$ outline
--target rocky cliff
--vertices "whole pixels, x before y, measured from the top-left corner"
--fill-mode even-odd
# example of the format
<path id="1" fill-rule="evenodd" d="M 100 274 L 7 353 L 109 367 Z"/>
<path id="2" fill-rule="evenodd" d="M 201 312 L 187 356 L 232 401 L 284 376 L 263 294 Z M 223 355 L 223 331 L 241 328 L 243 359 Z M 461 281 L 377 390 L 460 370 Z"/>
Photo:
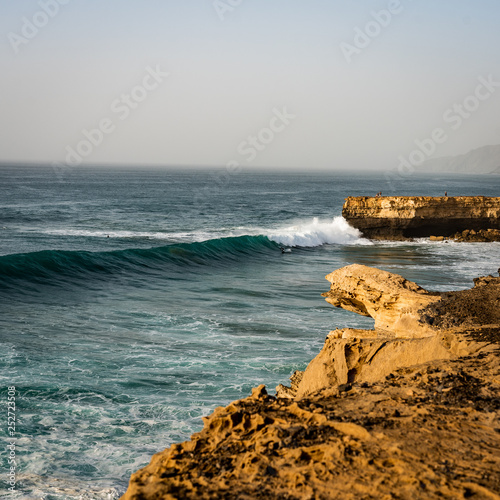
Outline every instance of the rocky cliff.
<path id="1" fill-rule="evenodd" d="M 400 239 L 435 236 L 451 237 L 457 233 L 462 233 L 466 230 L 476 232 L 500 229 L 500 197 L 465 196 L 455 197 L 389 197 L 381 196 L 379 197 L 346 197 L 342 212 L 343 217 L 347 220 L 350 225 L 360 230 L 365 237 L 373 239 Z"/>
<path id="2" fill-rule="evenodd" d="M 454 498 L 500 499 L 500 278 L 477 278 L 473 289 L 457 292 L 431 293 L 397 275 L 359 265 L 352 265 L 329 274 L 330 291 L 323 295 L 330 304 L 375 318 L 374 330 L 341 329 L 330 332 L 321 351 L 304 372 L 297 372 L 291 377 L 292 387 L 278 386 L 276 397 L 268 395 L 263 385 L 254 389 L 251 396 L 218 409 L 206 419 L 204 429 L 186 442 L 174 445 L 154 456 L 148 466 L 132 475 L 128 489 L 123 499 L 379 499 L 425 499 Z"/>
<path id="3" fill-rule="evenodd" d="M 330 291 L 324 294 L 325 300 L 331 304 L 375 319 L 374 330 L 342 329 L 332 330 L 328 335 L 322 350 L 303 373 L 297 372 L 293 378 L 291 389 L 283 386 L 278 387 L 278 396 L 302 398 L 339 385 L 378 381 L 398 369 L 432 361 L 450 359 L 470 353 L 473 344 L 463 333 L 479 335 L 483 329 L 490 330 L 489 325 L 500 325 L 500 278 L 479 278 L 475 289 L 461 292 L 443 293 L 429 292 L 398 275 L 360 265 L 354 264 L 338 270 L 325 277 L 331 284 Z M 477 304 L 478 297 L 485 301 Z"/>

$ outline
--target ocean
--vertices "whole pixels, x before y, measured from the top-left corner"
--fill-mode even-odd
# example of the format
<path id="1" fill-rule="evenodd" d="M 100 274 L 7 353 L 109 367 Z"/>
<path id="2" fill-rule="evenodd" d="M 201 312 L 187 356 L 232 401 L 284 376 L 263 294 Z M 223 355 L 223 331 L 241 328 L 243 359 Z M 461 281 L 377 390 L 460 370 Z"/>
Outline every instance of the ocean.
<path id="1" fill-rule="evenodd" d="M 248 396 L 252 387 L 265 383 L 271 395 L 279 383 L 287 384 L 293 370 L 303 370 L 321 348 L 328 331 L 338 327 L 371 328 L 374 320 L 328 306 L 321 294 L 329 289 L 325 275 L 345 265 L 359 263 L 398 273 L 431 290 L 457 290 L 471 287 L 475 276 L 495 274 L 500 266 L 500 243 L 371 242 L 364 239 L 340 217 L 345 196 L 374 195 L 380 190 L 385 195 L 471 195 L 500 196 L 500 176 L 444 175 L 410 175 L 388 183 L 383 172 L 269 173 L 246 171 L 230 174 L 222 170 L 185 170 L 79 167 L 58 171 L 46 166 L 3 165 L 0 170 L 0 360 L 2 384 L 3 432 L 0 467 L 0 498 L 117 499 L 125 490 L 131 473 L 148 463 L 152 455 L 202 429 L 201 417 L 231 401 Z M 15 387 L 15 435 L 7 435 L 8 387 Z M 15 441 L 15 491 L 9 491 L 10 452 L 9 443 Z"/>

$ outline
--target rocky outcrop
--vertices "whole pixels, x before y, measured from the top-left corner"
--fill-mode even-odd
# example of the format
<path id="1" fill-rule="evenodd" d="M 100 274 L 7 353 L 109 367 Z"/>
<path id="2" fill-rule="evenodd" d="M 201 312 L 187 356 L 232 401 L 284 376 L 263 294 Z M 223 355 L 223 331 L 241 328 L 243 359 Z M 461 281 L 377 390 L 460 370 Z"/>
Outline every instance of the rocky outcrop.
<path id="1" fill-rule="evenodd" d="M 467 230 L 460 232 L 456 233 L 451 239 L 461 242 L 487 242 L 500 241 L 500 229 L 493 229 L 475 231 L 473 230 Z"/>
<path id="2" fill-rule="evenodd" d="M 373 239 L 384 239 L 401 240 L 421 237 L 438 236 L 450 237 L 467 230 L 478 232 L 490 229 L 500 230 L 500 197 L 469 196 L 449 197 L 391 197 L 382 196 L 378 197 L 346 197 L 342 212 L 343 217 L 347 220 L 350 225 L 360 230 L 365 237 Z"/>
<path id="3" fill-rule="evenodd" d="M 320 353 L 313 359 L 304 372 L 296 372 L 290 387 L 279 386 L 276 393 L 281 397 L 304 398 L 325 390 L 337 390 L 338 386 L 355 383 L 372 382 L 382 379 L 397 369 L 438 360 L 450 359 L 473 352 L 476 347 L 470 339 L 464 337 L 463 332 L 481 331 L 488 324 L 500 325 L 500 279 L 491 277 L 479 279 L 475 286 L 487 286 L 481 292 L 477 290 L 448 293 L 429 292 L 398 275 L 356 264 L 338 270 L 325 277 L 331 284 L 330 291 L 324 294 L 325 300 L 331 304 L 375 319 L 374 330 L 344 329 L 330 332 Z M 479 305 L 476 299 L 481 296 Z"/>
<path id="4" fill-rule="evenodd" d="M 421 321 L 421 310 L 432 303 L 440 300 L 440 294 L 428 292 L 416 284 L 407 280 L 399 275 L 361 265 L 353 264 L 331 273 L 325 277 L 331 284 L 330 291 L 322 295 L 328 303 L 356 313 L 374 318 L 376 330 L 384 331 L 388 334 L 406 337 L 420 337 L 429 333 L 431 326 Z"/>
<path id="5" fill-rule="evenodd" d="M 500 278 L 486 277 L 476 279 L 472 289 L 457 292 L 431 293 L 397 275 L 363 266 L 353 265 L 328 274 L 332 289 L 323 296 L 333 305 L 375 318 L 374 330 L 344 329 L 330 332 L 321 351 L 304 372 L 296 372 L 292 377 L 292 388 L 279 387 L 276 397 L 268 395 L 263 385 L 254 389 L 251 396 L 219 409 L 204 419 L 204 429 L 186 442 L 174 445 L 153 457 L 150 464 L 133 475 L 124 499 L 351 499 L 411 498 L 416 499 L 459 498 L 500 499 L 500 342 Z"/>

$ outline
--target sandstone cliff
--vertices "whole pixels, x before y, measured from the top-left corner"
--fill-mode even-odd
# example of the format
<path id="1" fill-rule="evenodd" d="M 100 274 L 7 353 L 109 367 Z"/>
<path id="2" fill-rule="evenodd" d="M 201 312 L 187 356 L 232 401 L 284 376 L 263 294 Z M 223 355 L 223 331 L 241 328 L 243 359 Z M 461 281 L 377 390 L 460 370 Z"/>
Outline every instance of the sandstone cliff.
<path id="1" fill-rule="evenodd" d="M 500 500 L 500 278 L 477 278 L 473 289 L 457 292 L 431 293 L 397 275 L 354 264 L 329 274 L 330 291 L 323 295 L 333 305 L 375 318 L 374 330 L 336 329 L 328 335 L 322 350 L 303 372 L 292 375 L 292 387 L 279 386 L 276 397 L 268 395 L 263 385 L 254 389 L 251 396 L 219 409 L 205 419 L 204 429 L 185 443 L 177 444 L 154 456 L 148 466 L 132 475 L 125 499 L 405 499 L 471 498 Z"/>
<path id="2" fill-rule="evenodd" d="M 360 265 L 354 264 L 338 270 L 325 277 L 331 284 L 330 291 L 324 294 L 326 301 L 334 305 L 375 319 L 375 330 L 342 329 L 330 332 L 321 351 L 303 373 L 297 372 L 293 378 L 291 388 L 278 387 L 278 396 L 302 398 L 321 391 L 356 382 L 374 382 L 382 379 L 397 369 L 437 360 L 443 360 L 469 354 L 476 348 L 469 338 L 463 335 L 464 331 L 478 334 L 485 328 L 489 331 L 489 324 L 500 325 L 500 278 L 481 278 L 475 284 L 488 287 L 481 290 L 446 293 L 431 293 L 398 275 Z M 478 296 L 485 298 L 488 290 L 487 299 L 474 307 Z"/>
<path id="3" fill-rule="evenodd" d="M 440 236 L 450 237 L 457 233 L 462 233 L 467 230 L 477 232 L 492 229 L 500 229 L 500 197 L 465 196 L 455 197 L 382 197 L 346 197 L 342 212 L 343 217 L 354 227 L 360 230 L 365 237 L 373 239 L 402 239 L 419 237 Z"/>

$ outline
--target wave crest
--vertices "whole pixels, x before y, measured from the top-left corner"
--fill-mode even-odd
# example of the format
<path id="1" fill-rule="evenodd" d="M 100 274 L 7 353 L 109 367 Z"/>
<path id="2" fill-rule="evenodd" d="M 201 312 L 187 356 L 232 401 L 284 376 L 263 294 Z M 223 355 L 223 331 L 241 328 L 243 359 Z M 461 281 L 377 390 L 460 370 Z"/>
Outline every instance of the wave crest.
<path id="1" fill-rule="evenodd" d="M 267 234 L 268 238 L 280 244 L 295 247 L 314 247 L 326 244 L 365 244 L 369 241 L 362 238 L 360 231 L 350 226 L 343 217 L 339 216 L 328 222 L 320 222 L 318 218 L 314 218 L 312 222 L 291 226 L 276 230 Z"/>
<path id="2" fill-rule="evenodd" d="M 316 218 L 310 223 L 286 227 L 270 231 L 259 231 L 260 234 L 223 237 L 187 243 L 176 243 L 164 246 L 144 249 L 136 248 L 102 252 L 47 250 L 31 253 L 0 256 L 0 288 L 12 286 L 17 287 L 19 283 L 59 284 L 79 278 L 109 279 L 110 275 L 129 274 L 143 274 L 149 272 L 164 272 L 168 270 L 177 273 L 201 266 L 226 266 L 232 263 L 252 258 L 261 259 L 263 255 L 279 250 L 279 245 L 294 247 L 313 247 L 328 244 L 362 244 L 368 241 L 362 239 L 358 230 L 353 228 L 341 217 L 336 217 L 330 222 L 321 222 Z"/>

